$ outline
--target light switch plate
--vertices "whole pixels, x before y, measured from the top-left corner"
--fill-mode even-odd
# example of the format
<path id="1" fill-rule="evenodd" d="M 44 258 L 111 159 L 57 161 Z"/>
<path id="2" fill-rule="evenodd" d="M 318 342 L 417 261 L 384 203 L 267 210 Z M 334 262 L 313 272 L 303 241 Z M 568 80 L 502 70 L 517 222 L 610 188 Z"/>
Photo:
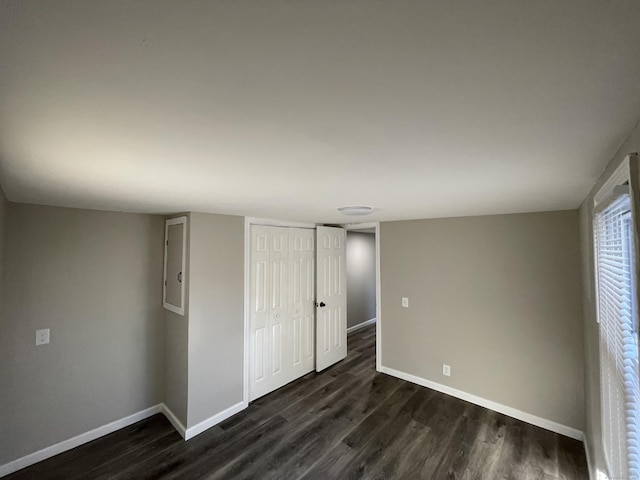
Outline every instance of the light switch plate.
<path id="1" fill-rule="evenodd" d="M 402 307 L 407 308 L 409 307 L 409 299 L 406 297 L 402 297 Z"/>
<path id="2" fill-rule="evenodd" d="M 36 339 L 35 343 L 36 345 L 40 345 L 49 344 L 50 342 L 50 329 L 42 329 L 40 330 L 36 330 Z"/>

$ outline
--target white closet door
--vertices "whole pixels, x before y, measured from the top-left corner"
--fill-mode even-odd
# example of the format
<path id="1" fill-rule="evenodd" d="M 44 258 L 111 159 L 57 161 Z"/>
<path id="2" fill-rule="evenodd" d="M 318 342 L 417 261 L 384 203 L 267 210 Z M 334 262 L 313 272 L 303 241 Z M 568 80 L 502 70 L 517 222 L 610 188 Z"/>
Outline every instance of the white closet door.
<path id="1" fill-rule="evenodd" d="M 292 355 L 293 359 L 292 370 L 293 378 L 297 378 L 314 370 L 315 366 L 314 338 L 315 328 L 314 322 L 315 308 L 315 232 L 309 229 L 289 228 L 289 235 L 290 259 L 289 257 L 290 272 L 289 276 L 290 282 L 289 311 L 291 312 L 291 321 Z"/>
<path id="2" fill-rule="evenodd" d="M 265 226 L 251 226 L 250 333 L 250 387 L 249 396 L 250 402 L 276 389 L 313 370 L 315 363 L 313 336 L 314 290 L 314 244 L 313 231 L 308 230 Z"/>
<path id="3" fill-rule="evenodd" d="M 288 308 L 287 287 L 288 263 L 288 232 L 284 229 L 276 229 L 272 227 L 251 226 L 251 327 L 250 350 L 251 355 L 250 376 L 250 400 L 253 400 L 287 383 L 285 364 L 290 363 L 287 350 L 288 338 L 287 312 Z"/>
<path id="4" fill-rule="evenodd" d="M 346 233 L 344 229 L 331 227 L 317 227 L 317 240 L 316 244 L 317 254 L 317 305 L 316 314 L 317 318 L 316 327 L 316 370 L 320 371 L 336 363 L 347 356 L 346 300 L 346 249 L 345 245 Z"/>

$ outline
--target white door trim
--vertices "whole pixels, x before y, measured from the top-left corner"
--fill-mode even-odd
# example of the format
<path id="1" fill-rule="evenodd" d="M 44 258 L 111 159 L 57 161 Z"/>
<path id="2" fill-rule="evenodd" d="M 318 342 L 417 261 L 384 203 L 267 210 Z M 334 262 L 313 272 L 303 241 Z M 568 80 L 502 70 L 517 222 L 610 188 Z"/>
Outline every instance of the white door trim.
<path id="1" fill-rule="evenodd" d="M 250 331 L 250 279 L 251 265 L 250 261 L 251 241 L 251 225 L 261 225 L 285 227 L 291 227 L 315 229 L 317 224 L 268 219 L 253 217 L 245 217 L 244 242 L 244 341 L 243 364 L 243 401 L 247 406 L 249 403 L 249 377 Z"/>
<path id="2" fill-rule="evenodd" d="M 252 224 L 316 229 L 317 224 L 251 217 L 245 217 L 244 254 L 244 331 L 243 380 L 243 400 L 248 406 L 249 400 L 249 321 L 250 307 L 249 303 L 250 297 L 250 228 Z M 375 228 L 376 246 L 376 320 L 377 325 L 376 332 L 376 370 L 381 372 L 382 364 L 381 343 L 382 339 L 381 330 L 382 323 L 381 304 L 380 246 L 380 222 L 370 222 L 369 223 L 347 224 L 341 226 L 349 231 Z"/>
<path id="3" fill-rule="evenodd" d="M 318 224 L 312 223 L 297 222 L 289 221 L 285 221 L 272 219 L 268 219 L 253 217 L 245 217 L 245 225 L 249 224 L 256 225 L 270 226 L 283 227 L 287 227 L 304 228 L 315 229 Z"/>
<path id="4" fill-rule="evenodd" d="M 381 286 L 380 263 L 380 222 L 371 222 L 369 223 L 343 224 L 342 227 L 349 231 L 368 229 L 375 228 L 376 272 L 376 321 L 377 325 L 376 332 L 376 370 L 380 373 L 382 366 L 381 343 L 382 318 L 381 309 Z"/>

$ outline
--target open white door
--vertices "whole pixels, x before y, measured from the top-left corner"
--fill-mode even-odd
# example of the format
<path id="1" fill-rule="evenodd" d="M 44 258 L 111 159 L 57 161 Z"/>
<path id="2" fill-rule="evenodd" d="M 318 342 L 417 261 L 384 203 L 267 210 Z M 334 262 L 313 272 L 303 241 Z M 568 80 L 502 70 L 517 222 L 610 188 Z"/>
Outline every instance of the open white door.
<path id="1" fill-rule="evenodd" d="M 347 351 L 346 302 L 346 231 L 341 228 L 317 226 L 316 252 L 317 256 L 316 273 L 316 371 L 321 371 L 346 357 Z"/>

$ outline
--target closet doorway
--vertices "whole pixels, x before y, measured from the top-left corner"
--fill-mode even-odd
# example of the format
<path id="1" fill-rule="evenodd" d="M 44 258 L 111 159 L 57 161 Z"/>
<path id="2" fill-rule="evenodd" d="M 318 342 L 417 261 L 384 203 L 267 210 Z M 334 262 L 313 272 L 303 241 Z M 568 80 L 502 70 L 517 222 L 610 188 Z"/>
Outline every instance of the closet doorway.
<path id="1" fill-rule="evenodd" d="M 314 370 L 322 370 L 343 359 L 347 355 L 346 231 L 341 228 L 299 224 L 290 225 L 272 224 L 248 219 L 246 223 L 245 268 L 245 401 L 250 402 Z"/>
<path id="2" fill-rule="evenodd" d="M 256 225 L 251 225 L 250 339 L 249 346 L 251 354 L 250 383 L 250 401 L 285 385 L 295 379 L 315 369 L 314 342 L 315 278 L 314 268 L 315 256 L 315 231 L 311 229 Z"/>

